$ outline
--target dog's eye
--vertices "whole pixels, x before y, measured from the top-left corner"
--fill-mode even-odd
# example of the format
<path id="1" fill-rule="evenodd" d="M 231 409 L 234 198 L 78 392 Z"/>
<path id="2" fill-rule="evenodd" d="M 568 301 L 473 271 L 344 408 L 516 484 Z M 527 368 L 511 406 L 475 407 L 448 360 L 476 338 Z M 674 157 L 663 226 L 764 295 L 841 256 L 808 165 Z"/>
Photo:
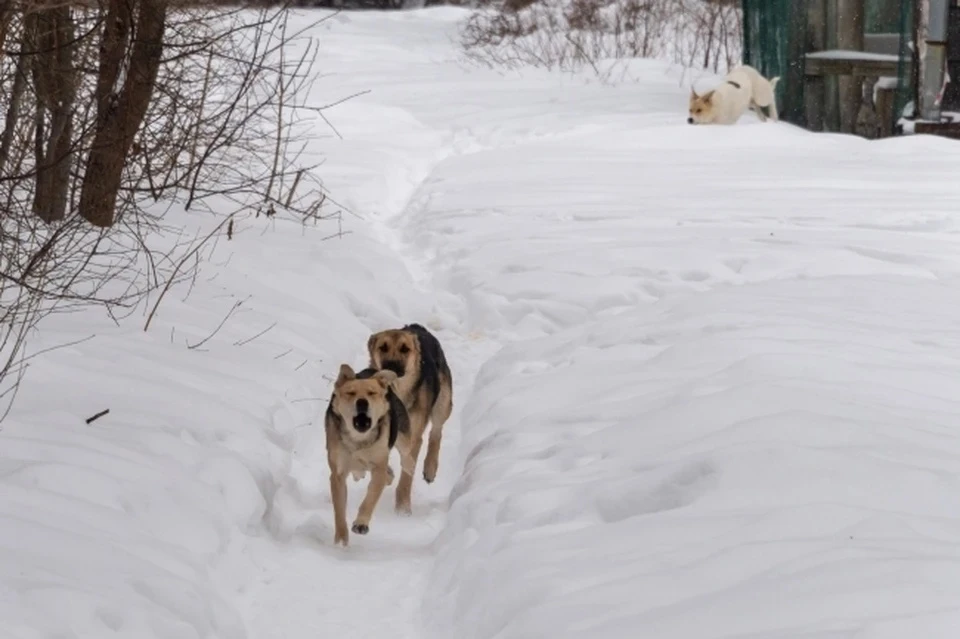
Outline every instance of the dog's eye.
<path id="1" fill-rule="evenodd" d="M 379 351 L 382 353 L 387 353 L 388 351 L 388 346 L 385 344 L 381 344 L 379 348 Z"/>
<path id="2" fill-rule="evenodd" d="M 402 354 L 406 354 L 410 352 L 410 348 L 406 345 L 405 344 L 400 347 L 400 351 Z"/>
<path id="3" fill-rule="evenodd" d="M 345 393 L 346 397 L 352 399 L 356 397 L 357 393 L 353 391 L 350 391 Z"/>

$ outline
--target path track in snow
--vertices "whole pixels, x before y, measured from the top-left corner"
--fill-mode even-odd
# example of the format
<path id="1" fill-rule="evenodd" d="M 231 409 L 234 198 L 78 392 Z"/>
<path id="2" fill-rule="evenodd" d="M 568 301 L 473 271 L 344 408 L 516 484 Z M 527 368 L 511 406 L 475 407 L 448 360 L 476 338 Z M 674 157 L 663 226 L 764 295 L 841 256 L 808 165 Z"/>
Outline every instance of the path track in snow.
<path id="1" fill-rule="evenodd" d="M 432 544 L 445 522 L 448 495 L 460 472 L 460 412 L 469 398 L 477 369 L 499 346 L 462 333 L 457 327 L 428 322 L 444 346 L 454 374 L 454 412 L 445 427 L 440 469 L 436 482 L 427 486 L 420 474 L 422 455 L 414 484 L 414 515 L 402 518 L 393 512 L 394 488 L 389 486 L 380 501 L 368 536 L 352 536 L 349 549 L 333 547 L 327 529 L 317 531 L 319 539 L 288 542 L 264 539 L 252 547 L 263 574 L 246 594 L 249 635 L 258 639 L 307 639 L 335 632 L 354 639 L 378 638 L 417 639 L 420 635 L 420 613 L 425 582 L 433 561 Z M 348 519 L 353 514 L 365 491 L 366 481 L 348 484 Z M 402 213 L 395 224 L 377 221 L 383 238 L 393 238 L 393 246 L 403 249 L 395 228 L 402 226 Z M 319 517 L 330 519 L 333 513 L 328 497 L 314 507 Z M 404 257 L 413 272 L 421 266 L 414 258 Z M 422 290 L 425 296 L 437 296 L 436 291 Z M 321 417 L 316 418 L 314 428 L 322 428 Z M 328 470 L 324 467 L 315 469 L 325 477 Z"/>
<path id="2" fill-rule="evenodd" d="M 463 328 L 457 295 L 435 289 L 429 267 L 421 252 L 404 241 L 408 209 L 418 207 L 421 188 L 430 180 L 434 169 L 447 158 L 475 148 L 469 135 L 430 128 L 420 124 L 413 113 L 372 99 L 365 101 L 364 109 L 371 122 L 390 128 L 393 121 L 414 122 L 423 128 L 411 146 L 392 144 L 386 161 L 381 158 L 377 170 L 388 184 L 379 199 L 354 205 L 375 231 L 372 235 L 401 259 L 412 281 L 434 309 L 434 316 L 404 318 L 426 324 L 440 339 L 452 368 L 454 380 L 454 412 L 445 427 L 440 469 L 435 483 L 427 485 L 420 474 L 422 454 L 414 485 L 412 517 L 399 517 L 393 512 L 394 486 L 384 492 L 373 520 L 369 536 L 352 536 L 349 549 L 334 548 L 326 528 L 318 529 L 315 540 L 301 534 L 290 540 L 260 539 L 250 545 L 250 552 L 261 569 L 261 577 L 244 593 L 245 614 L 251 639 L 304 639 L 333 634 L 357 639 L 391 637 L 398 639 L 415 639 L 421 636 L 420 616 L 426 577 L 432 565 L 432 544 L 444 524 L 449 493 L 460 473 L 460 411 L 469 398 L 477 369 L 500 345 L 467 333 Z M 348 518 L 352 516 L 366 488 L 366 481 L 348 484 Z M 327 493 L 321 503 L 303 505 L 319 518 L 331 519 L 333 510 Z M 339 151 L 351 153 L 351 136 L 347 133 Z M 351 75 L 352 82 L 363 83 L 362 70 Z M 376 68 L 376 50 L 371 48 L 369 66 Z M 312 428 L 322 428 L 322 415 L 317 415 Z M 355 51 L 366 50 L 361 42 L 352 42 Z M 325 478 L 328 471 L 325 466 L 315 469 Z M 350 129 L 338 120 L 338 127 Z M 360 70 L 365 62 L 354 63 Z"/>

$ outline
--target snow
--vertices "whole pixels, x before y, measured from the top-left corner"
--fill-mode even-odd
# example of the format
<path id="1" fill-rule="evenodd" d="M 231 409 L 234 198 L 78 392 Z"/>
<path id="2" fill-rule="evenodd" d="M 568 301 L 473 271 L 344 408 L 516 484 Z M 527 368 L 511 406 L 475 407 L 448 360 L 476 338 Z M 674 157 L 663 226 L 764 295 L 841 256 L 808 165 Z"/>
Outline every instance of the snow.
<path id="1" fill-rule="evenodd" d="M 744 118 L 738 127 L 687 127 L 685 98 L 698 75 L 655 61 L 631 61 L 616 84 L 533 69 L 507 73 L 461 67 L 452 40 L 463 10 L 340 14 L 317 29 L 326 76 L 316 82 L 316 104 L 371 90 L 325 113 L 340 133 L 315 142 L 327 186 L 348 209 L 339 238 L 336 222 L 244 219 L 192 285 L 174 289 L 145 333 L 141 313 L 115 323 L 94 313 L 56 317 L 45 325 L 31 348 L 80 341 L 37 358 L 0 437 L 0 608 L 5 637 L 292 639 L 320 636 L 491 639 L 575 636 L 818 639 L 953 638 L 960 621 L 959 434 L 960 333 L 955 313 L 960 271 L 956 142 L 924 136 L 873 142 Z M 395 516 L 388 488 L 366 536 L 353 536 L 348 549 L 334 548 L 321 416 L 340 362 L 362 365 L 368 333 L 412 321 L 425 323 L 441 339 L 454 372 L 454 403 L 435 484 L 415 481 L 413 517 Z M 247 300 L 201 348 L 186 347 L 208 337 L 239 300 Z M 348 482 L 350 510 L 359 504 L 363 483 Z M 82 420 L 106 407 L 111 413 L 88 426 Z"/>
<path id="2" fill-rule="evenodd" d="M 894 90 L 898 88 L 899 84 L 899 78 L 892 76 L 888 76 L 884 77 L 879 77 L 874 86 L 875 91 L 880 90 Z"/>
<path id="3" fill-rule="evenodd" d="M 640 626 L 651 637 L 839 637 L 954 636 L 960 616 L 955 608 L 960 562 L 956 505 L 958 443 L 954 424 L 958 334 L 949 284 L 914 277 L 834 277 L 768 281 L 685 296 L 508 348 L 483 367 L 463 424 L 464 444 L 471 453 L 453 500 L 434 588 L 451 593 L 437 620 L 466 637 L 629 636 Z M 903 310 L 891 314 L 891 299 Z"/>
<path id="4" fill-rule="evenodd" d="M 855 50 L 837 49 L 821 51 L 805 54 L 809 58 L 832 60 L 849 60 L 862 61 L 885 62 L 898 62 L 899 56 L 895 54 L 889 54 L 868 52 Z"/>

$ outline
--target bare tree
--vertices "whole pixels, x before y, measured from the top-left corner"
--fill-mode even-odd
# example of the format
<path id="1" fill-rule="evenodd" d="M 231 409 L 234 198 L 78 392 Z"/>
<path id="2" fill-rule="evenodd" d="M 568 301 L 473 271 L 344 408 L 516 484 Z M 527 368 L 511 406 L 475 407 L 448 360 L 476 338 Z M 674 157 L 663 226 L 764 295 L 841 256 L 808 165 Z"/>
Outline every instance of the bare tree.
<path id="1" fill-rule="evenodd" d="M 117 197 L 121 184 L 122 172 L 136 133 L 141 127 L 153 94 L 163 51 L 163 37 L 166 24 L 167 6 L 165 0 L 139 0 L 135 16 L 134 4 L 126 0 L 109 0 L 100 48 L 100 64 L 95 93 L 96 115 L 96 130 L 88 157 L 79 203 L 79 214 L 94 226 L 111 227 L 114 222 Z M 120 84 L 122 70 L 126 70 L 124 83 Z"/>
<path id="2" fill-rule="evenodd" d="M 316 60 L 316 43 L 304 33 L 314 24 L 293 30 L 286 7 L 231 7 L 172 0 L 98 0 L 94 2 L 35 0 L 0 3 L 0 252 L 0 398 L 11 398 L 28 362 L 24 357 L 26 340 L 43 316 L 98 304 L 113 316 L 139 308 L 153 292 L 169 289 L 171 283 L 192 278 L 206 251 L 241 217 L 287 214 L 306 220 L 320 219 L 327 196 L 312 164 L 305 161 L 303 150 L 310 136 L 304 120 L 316 107 L 306 102 Z M 191 239 L 173 233 L 165 218 L 173 208 L 209 214 L 214 229 Z M 156 314 L 156 298 L 146 308 Z"/>

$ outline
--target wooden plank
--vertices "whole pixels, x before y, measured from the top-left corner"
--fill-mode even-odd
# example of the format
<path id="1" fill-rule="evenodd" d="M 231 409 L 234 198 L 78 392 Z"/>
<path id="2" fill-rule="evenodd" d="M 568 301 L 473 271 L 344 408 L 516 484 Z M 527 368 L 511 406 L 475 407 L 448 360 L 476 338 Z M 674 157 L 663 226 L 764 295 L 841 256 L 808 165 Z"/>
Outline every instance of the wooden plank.
<path id="1" fill-rule="evenodd" d="M 783 71 L 777 92 L 782 97 L 780 113 L 781 118 L 791 123 L 803 125 L 805 121 L 805 108 L 803 94 L 804 74 L 803 65 L 799 64 L 807 50 L 805 33 L 798 29 L 792 28 L 788 30 L 789 35 L 787 43 L 787 60 L 793 63 L 788 63 Z M 804 2 L 793 0 L 790 7 L 789 19 L 791 24 L 803 24 L 806 16 L 806 7 Z"/>
<path id="2" fill-rule="evenodd" d="M 807 0 L 807 18 L 806 41 L 806 50 L 811 53 L 823 51 L 828 49 L 827 38 L 827 4 L 826 0 Z"/>
<path id="3" fill-rule="evenodd" d="M 825 77 L 821 75 L 806 75 L 804 85 L 805 89 L 804 93 L 806 122 L 808 130 L 819 132 L 825 130 L 826 94 L 826 88 Z"/>
<path id="4" fill-rule="evenodd" d="M 837 7 L 837 48 L 858 51 L 864 51 L 864 44 L 865 0 L 835 0 Z M 851 74 L 839 77 L 840 130 L 845 133 L 854 133 L 857 119 L 862 100 L 862 75 Z"/>
<path id="5" fill-rule="evenodd" d="M 873 33 L 875 34 L 866 33 L 864 39 L 864 51 L 871 53 L 894 55 L 899 55 L 900 45 L 900 34 L 896 33 Z"/>
<path id="6" fill-rule="evenodd" d="M 824 78 L 820 76 L 814 76 L 806 74 L 806 64 L 804 64 L 804 97 L 805 119 L 807 128 L 813 131 L 823 131 L 825 125 L 824 120 L 826 105 L 826 88 Z M 815 53 L 827 49 L 827 0 L 807 0 L 807 7 L 805 42 L 805 51 Z"/>
<path id="7" fill-rule="evenodd" d="M 955 5 L 950 7 L 948 26 L 948 43 L 947 47 L 948 71 L 951 81 L 947 86 L 942 101 L 942 108 L 946 111 L 955 111 L 960 110 L 960 5 Z"/>
<path id="8" fill-rule="evenodd" d="M 872 26 L 884 29 L 896 30 L 899 24 L 900 10 L 900 0 L 874 0 L 873 4 L 874 12 Z"/>
<path id="9" fill-rule="evenodd" d="M 881 138 L 891 137 L 893 135 L 894 117 L 895 97 L 896 93 L 896 89 L 881 88 L 876 91 L 876 111 L 879 119 L 880 133 Z"/>
<path id="10" fill-rule="evenodd" d="M 928 134 L 957 139 L 960 139 L 960 122 L 950 122 L 940 123 L 917 121 L 914 126 L 914 133 L 919 134 Z"/>
<path id="11" fill-rule="evenodd" d="M 864 54 L 858 57 L 852 54 L 857 52 L 840 52 L 846 55 L 832 56 L 830 51 L 805 55 L 805 75 L 818 76 L 898 76 L 898 62 L 895 56 L 879 56 L 875 54 Z M 910 64 L 907 60 L 905 68 L 909 70 Z"/>

